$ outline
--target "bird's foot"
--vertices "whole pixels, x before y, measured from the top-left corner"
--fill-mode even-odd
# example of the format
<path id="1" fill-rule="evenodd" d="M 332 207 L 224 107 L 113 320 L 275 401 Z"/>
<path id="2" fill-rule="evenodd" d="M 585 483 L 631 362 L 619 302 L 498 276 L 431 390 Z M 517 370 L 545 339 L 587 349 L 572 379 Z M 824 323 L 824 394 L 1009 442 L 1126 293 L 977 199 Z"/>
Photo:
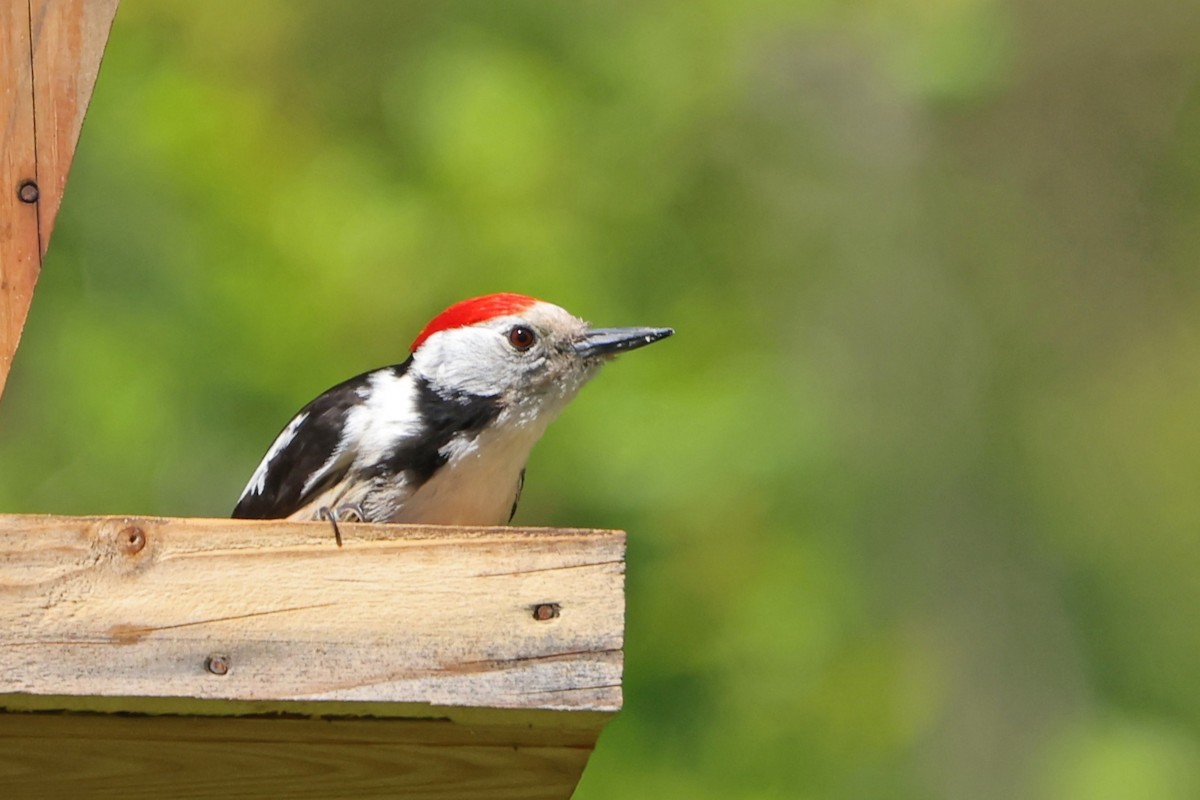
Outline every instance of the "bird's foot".
<path id="1" fill-rule="evenodd" d="M 317 519 L 330 521 L 333 529 L 337 546 L 342 547 L 343 541 L 338 522 L 343 521 L 365 522 L 365 513 L 358 503 L 339 506 L 333 509 L 323 506 L 317 510 Z"/>

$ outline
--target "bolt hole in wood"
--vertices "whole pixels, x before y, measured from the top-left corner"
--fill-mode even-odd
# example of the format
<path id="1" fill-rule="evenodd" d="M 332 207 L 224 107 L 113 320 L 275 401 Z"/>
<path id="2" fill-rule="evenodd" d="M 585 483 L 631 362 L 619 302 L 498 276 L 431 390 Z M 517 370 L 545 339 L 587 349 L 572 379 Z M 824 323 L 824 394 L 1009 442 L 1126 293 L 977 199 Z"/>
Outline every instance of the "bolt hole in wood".
<path id="1" fill-rule="evenodd" d="M 122 530 L 120 534 L 121 548 L 128 554 L 132 555 L 141 551 L 145 547 L 146 539 L 144 532 L 139 527 L 131 526 Z"/>

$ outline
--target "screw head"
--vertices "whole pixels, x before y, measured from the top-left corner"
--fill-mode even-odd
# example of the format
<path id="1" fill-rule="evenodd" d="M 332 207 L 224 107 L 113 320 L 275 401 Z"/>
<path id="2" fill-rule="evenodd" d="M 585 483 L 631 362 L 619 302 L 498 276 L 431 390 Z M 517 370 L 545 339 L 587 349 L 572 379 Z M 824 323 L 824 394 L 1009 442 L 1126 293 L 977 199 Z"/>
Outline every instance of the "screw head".
<path id="1" fill-rule="evenodd" d="M 561 607 L 559 603 L 544 603 L 533 606 L 533 616 L 536 621 L 547 621 L 556 618 L 560 615 Z"/>
<path id="2" fill-rule="evenodd" d="M 226 675 L 229 671 L 231 667 L 229 656 L 221 654 L 212 654 L 206 657 L 204 664 L 207 671 L 212 674 L 220 676 Z"/>
<path id="3" fill-rule="evenodd" d="M 29 204 L 36 203 L 40 195 L 40 191 L 36 181 L 30 179 L 26 179 L 19 184 L 17 190 L 19 201 Z"/>

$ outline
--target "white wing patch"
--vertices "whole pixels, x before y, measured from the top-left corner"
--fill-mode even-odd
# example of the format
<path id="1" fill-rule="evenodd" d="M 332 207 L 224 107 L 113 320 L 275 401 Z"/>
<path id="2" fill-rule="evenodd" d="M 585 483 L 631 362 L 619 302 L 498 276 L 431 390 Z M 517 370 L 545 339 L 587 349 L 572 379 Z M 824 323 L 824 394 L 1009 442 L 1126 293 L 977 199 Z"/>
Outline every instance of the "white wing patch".
<path id="1" fill-rule="evenodd" d="M 278 454 L 292 442 L 299 428 L 308 417 L 308 412 L 303 412 L 293 418 L 272 444 L 252 475 L 239 500 L 249 495 L 260 495 L 264 491 L 266 479 L 271 463 Z"/>
<path id="2" fill-rule="evenodd" d="M 380 462 L 403 441 L 420 433 L 419 418 L 415 404 L 416 393 L 412 377 L 406 374 L 398 377 L 390 370 L 380 370 L 369 377 L 369 388 L 355 390 L 363 402 L 350 410 L 337 446 L 326 462 L 307 479 L 302 490 L 302 496 L 306 496 L 332 472 L 349 470 L 354 465 L 368 465 Z"/>
<path id="3" fill-rule="evenodd" d="M 379 462 L 404 442 L 421 434 L 421 421 L 416 405 L 417 392 L 412 376 L 407 374 L 397 377 L 390 371 L 382 371 L 370 377 L 370 392 L 362 405 L 352 409 L 346 425 L 346 438 L 356 441 L 355 461 L 362 466 Z"/>

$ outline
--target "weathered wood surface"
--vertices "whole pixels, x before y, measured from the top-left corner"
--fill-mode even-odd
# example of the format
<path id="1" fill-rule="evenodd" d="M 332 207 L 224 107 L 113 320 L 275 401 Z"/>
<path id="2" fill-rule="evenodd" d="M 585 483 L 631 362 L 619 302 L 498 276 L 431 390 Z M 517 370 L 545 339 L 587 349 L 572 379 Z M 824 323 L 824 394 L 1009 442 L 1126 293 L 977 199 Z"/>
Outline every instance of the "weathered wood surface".
<path id="1" fill-rule="evenodd" d="M 0 668 L 5 694 L 210 698 L 247 701 L 352 701 L 611 711 L 620 707 L 623 628 L 623 533 L 612 531 L 345 525 L 346 547 L 337 548 L 328 524 L 236 520 L 96 518 L 0 516 Z M 204 664 L 211 655 L 227 657 L 228 674 L 214 675 Z M 538 605 L 556 606 L 559 615 L 544 621 L 534 618 Z M 171 710 L 158 702 L 151 711 Z"/>
<path id="2" fill-rule="evenodd" d="M 266 521 L 0 515 L 0 797 L 269 797 L 568 798 L 603 725 L 620 706 L 624 610 L 624 533 L 614 531 L 342 525 L 345 546 L 338 549 L 327 524 Z"/>
<path id="3" fill-rule="evenodd" d="M 118 0 L 0 0 L 0 393 L 3 389 L 20 337 L 55 220 Z"/>

